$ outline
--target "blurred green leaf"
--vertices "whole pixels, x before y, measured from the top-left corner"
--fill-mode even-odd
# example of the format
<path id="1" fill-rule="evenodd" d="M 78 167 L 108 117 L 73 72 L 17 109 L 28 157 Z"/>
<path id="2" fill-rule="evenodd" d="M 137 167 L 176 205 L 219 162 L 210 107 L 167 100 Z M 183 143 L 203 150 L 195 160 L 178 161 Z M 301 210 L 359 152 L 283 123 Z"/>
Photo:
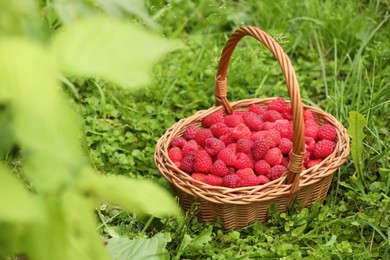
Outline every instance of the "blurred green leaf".
<path id="1" fill-rule="evenodd" d="M 44 215 L 41 201 L 35 196 L 29 193 L 23 186 L 23 185 L 19 179 L 11 174 L 4 166 L 0 164 L 0 203 L 1 207 L 0 216 L 0 221 L 11 222 L 17 221 L 19 222 L 32 222 L 43 221 Z"/>
<path id="2" fill-rule="evenodd" d="M 145 84 L 149 82 L 149 75 L 154 64 L 163 54 L 177 46 L 178 45 L 174 43 L 156 36 L 129 23 L 122 21 L 111 20 L 107 18 L 100 17 L 98 18 L 84 19 L 76 23 L 65 26 L 53 37 L 51 44 L 51 51 L 59 68 L 67 74 L 85 77 L 93 77 L 100 78 L 127 87 L 137 87 Z"/>
<path id="3" fill-rule="evenodd" d="M 131 212 L 135 212 L 139 214 L 150 214 L 158 217 L 169 216 L 181 216 L 179 209 L 173 197 L 165 190 L 153 182 L 146 180 L 139 180 L 131 179 L 121 176 L 106 176 L 98 175 L 90 170 L 86 170 L 84 175 L 80 178 L 79 183 L 81 189 L 95 197 L 100 202 L 109 202 L 113 204 L 116 204 Z"/>
<path id="4" fill-rule="evenodd" d="M 170 240 L 167 236 L 161 233 L 159 233 L 153 237 L 149 239 L 142 239 L 114 238 L 110 239 L 107 246 L 108 250 L 111 255 L 113 260 L 130 260 L 143 259 L 158 260 L 169 259 L 169 254 L 165 247 Z"/>

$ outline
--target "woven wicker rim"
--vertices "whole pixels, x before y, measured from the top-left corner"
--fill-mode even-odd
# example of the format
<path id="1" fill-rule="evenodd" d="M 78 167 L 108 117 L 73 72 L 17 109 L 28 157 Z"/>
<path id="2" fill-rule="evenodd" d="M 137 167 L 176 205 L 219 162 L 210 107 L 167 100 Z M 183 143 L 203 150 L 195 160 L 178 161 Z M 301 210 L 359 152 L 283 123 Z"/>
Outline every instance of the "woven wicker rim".
<path id="1" fill-rule="evenodd" d="M 242 204 L 249 204 L 253 202 L 266 201 L 282 196 L 287 196 L 294 193 L 301 188 L 317 183 L 327 176 L 334 173 L 340 165 L 344 163 L 349 153 L 349 138 L 344 127 L 331 115 L 326 113 L 319 109 L 302 104 L 299 91 L 299 86 L 296 79 L 295 73 L 287 56 L 276 42 L 264 32 L 254 26 L 242 26 L 230 37 L 222 53 L 216 78 L 215 93 L 216 107 L 199 111 L 192 116 L 179 121 L 167 130 L 157 143 L 155 155 L 155 163 L 163 176 L 175 187 L 186 193 L 206 200 L 215 203 Z M 264 185 L 238 188 L 234 189 L 230 188 L 212 186 L 195 180 L 186 173 L 178 169 L 168 156 L 169 145 L 174 138 L 182 135 L 190 125 L 200 126 L 203 118 L 217 111 L 221 110 L 228 114 L 234 111 L 246 110 L 252 104 L 258 104 L 264 107 L 276 98 L 260 99 L 247 99 L 231 103 L 227 102 L 227 85 L 226 75 L 228 63 L 233 50 L 240 39 L 247 35 L 252 36 L 260 41 L 272 52 L 279 62 L 285 77 L 290 97 L 290 101 L 293 111 L 294 138 L 293 147 L 294 156 L 290 158 L 290 164 L 288 170 L 279 178 Z M 317 120 L 321 124 L 329 123 L 336 128 L 337 136 L 335 151 L 321 162 L 322 163 L 302 172 L 304 149 L 304 137 L 303 108 L 312 111 Z"/>

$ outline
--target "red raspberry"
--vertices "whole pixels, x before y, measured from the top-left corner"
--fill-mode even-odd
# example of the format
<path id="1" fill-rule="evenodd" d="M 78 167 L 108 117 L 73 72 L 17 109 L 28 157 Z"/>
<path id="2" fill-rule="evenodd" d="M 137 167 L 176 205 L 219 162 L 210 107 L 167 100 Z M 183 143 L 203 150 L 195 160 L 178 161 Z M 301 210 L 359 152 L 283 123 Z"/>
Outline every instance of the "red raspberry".
<path id="1" fill-rule="evenodd" d="M 247 154 L 243 153 L 237 153 L 236 159 L 235 168 L 239 169 L 252 168 L 253 168 L 253 163 L 251 159 Z"/>
<path id="2" fill-rule="evenodd" d="M 183 146 L 182 153 L 184 157 L 189 151 L 197 151 L 199 148 L 199 146 L 195 140 L 190 140 Z"/>
<path id="3" fill-rule="evenodd" d="M 328 140 L 333 141 L 336 139 L 337 133 L 335 127 L 329 124 L 325 124 L 327 125 L 324 125 L 319 128 L 318 137 L 319 140 L 323 140 L 324 139 Z"/>
<path id="4" fill-rule="evenodd" d="M 264 122 L 262 131 L 263 130 L 269 130 L 274 128 L 275 127 L 275 123 L 273 122 L 267 122 L 269 121 L 265 122 Z"/>
<path id="5" fill-rule="evenodd" d="M 303 114 L 304 116 L 304 121 L 313 120 L 315 120 L 313 113 L 309 110 L 304 110 Z"/>
<path id="6" fill-rule="evenodd" d="M 257 161 L 254 167 L 256 175 L 266 175 L 268 174 L 271 167 L 269 163 L 264 160 L 260 160 L 258 161 Z"/>
<path id="7" fill-rule="evenodd" d="M 174 163 L 176 167 L 180 169 L 181 162 L 179 161 L 175 161 L 172 163 Z"/>
<path id="8" fill-rule="evenodd" d="M 274 147 L 278 145 L 280 143 L 281 137 L 280 133 L 275 129 L 271 129 L 266 132 L 266 138 L 270 145 L 270 147 Z"/>
<path id="9" fill-rule="evenodd" d="M 311 137 L 315 139 L 316 140 L 318 135 L 319 129 L 319 125 L 313 120 L 307 120 L 309 121 L 305 121 L 304 125 L 305 125 L 304 135 L 307 137 Z"/>
<path id="10" fill-rule="evenodd" d="M 214 124 L 209 128 L 211 131 L 214 137 L 219 138 L 224 135 L 230 133 L 231 133 L 232 130 L 227 126 L 226 125 L 226 124 L 222 122 L 223 123 L 218 123 Z"/>
<path id="11" fill-rule="evenodd" d="M 263 127 L 263 122 L 261 118 L 256 114 L 252 112 L 244 112 L 243 115 L 244 122 L 247 127 L 252 131 L 260 131 Z"/>
<path id="12" fill-rule="evenodd" d="M 213 163 L 213 164 L 210 170 L 210 173 L 218 176 L 223 177 L 229 174 L 230 170 L 228 169 L 226 165 L 222 160 L 218 159 Z"/>
<path id="13" fill-rule="evenodd" d="M 308 169 L 316 165 L 320 164 L 323 160 L 321 159 L 316 159 L 308 161 L 305 165 L 306 169 Z"/>
<path id="14" fill-rule="evenodd" d="M 310 152 L 314 151 L 316 142 L 315 142 L 314 138 L 310 137 L 306 137 L 304 138 L 305 140 L 305 149 L 306 151 L 310 151 Z"/>
<path id="15" fill-rule="evenodd" d="M 204 180 L 206 176 L 206 174 L 202 173 L 198 173 L 196 172 L 192 174 L 191 177 L 196 180 L 202 182 L 204 182 Z"/>
<path id="16" fill-rule="evenodd" d="M 244 169 L 240 169 L 236 171 L 236 175 L 243 180 L 251 177 L 256 177 L 255 173 L 254 173 L 253 169 L 249 168 L 242 168 Z"/>
<path id="17" fill-rule="evenodd" d="M 280 165 L 285 166 L 287 169 L 290 160 L 289 157 L 283 157 L 282 161 Z"/>
<path id="18" fill-rule="evenodd" d="M 278 98 L 274 100 L 267 106 L 268 110 L 274 110 L 280 113 L 283 113 L 286 109 L 287 104 L 284 99 L 279 97 L 280 98 Z"/>
<path id="19" fill-rule="evenodd" d="M 235 127 L 239 124 L 244 122 L 242 115 L 238 113 L 234 113 L 230 115 L 226 115 L 224 119 L 225 124 L 229 127 Z"/>
<path id="20" fill-rule="evenodd" d="M 224 145 L 228 145 L 235 142 L 235 138 L 233 136 L 231 132 L 230 133 L 223 135 L 220 137 L 218 138 L 226 144 Z"/>
<path id="21" fill-rule="evenodd" d="M 264 138 L 259 138 L 259 139 L 255 141 L 252 147 L 252 150 L 251 150 L 253 158 L 256 160 L 259 160 L 263 158 L 266 153 L 270 148 L 268 141 Z"/>
<path id="22" fill-rule="evenodd" d="M 291 104 L 287 104 L 285 111 L 282 114 L 283 118 L 284 118 L 290 121 L 292 120 L 292 109 Z"/>
<path id="23" fill-rule="evenodd" d="M 282 153 L 280 149 L 276 147 L 274 147 L 267 151 L 265 155 L 264 156 L 264 160 L 266 160 L 269 164 L 273 166 L 275 165 L 279 165 L 282 161 L 283 157 Z"/>
<path id="24" fill-rule="evenodd" d="M 229 149 L 235 154 L 237 153 L 237 144 L 236 143 L 232 143 L 228 145 L 225 147 Z"/>
<path id="25" fill-rule="evenodd" d="M 249 107 L 248 111 L 256 113 L 258 115 L 263 115 L 266 111 L 266 109 L 257 104 L 251 104 Z"/>
<path id="26" fill-rule="evenodd" d="M 194 139 L 198 132 L 200 128 L 199 128 L 196 126 L 192 125 L 188 127 L 185 131 L 183 135 L 183 136 L 187 141 L 190 140 Z"/>
<path id="27" fill-rule="evenodd" d="M 236 173 L 236 169 L 233 167 L 228 167 L 229 171 L 228 175 L 229 174 L 230 175 L 231 174 L 235 174 Z"/>
<path id="28" fill-rule="evenodd" d="M 293 139 L 293 126 L 292 122 L 285 119 L 281 120 L 279 120 L 275 121 L 274 129 L 276 129 L 280 134 L 282 138 L 287 138 L 292 141 Z"/>
<path id="29" fill-rule="evenodd" d="M 309 151 L 305 151 L 304 160 L 304 164 L 305 164 L 310 161 L 311 157 L 311 152 Z"/>
<path id="30" fill-rule="evenodd" d="M 183 159 L 183 155 L 182 152 L 179 147 L 174 147 L 170 149 L 169 148 L 168 154 L 169 158 L 174 162 L 175 161 L 179 161 L 179 162 Z"/>
<path id="31" fill-rule="evenodd" d="M 257 186 L 259 183 L 259 181 L 256 175 L 253 175 L 253 176 L 245 178 L 246 179 L 241 179 L 242 183 L 242 187 L 244 187 Z"/>
<path id="32" fill-rule="evenodd" d="M 282 153 L 282 154 L 287 155 L 290 153 L 293 147 L 293 142 L 286 138 L 281 138 L 281 142 L 280 140 L 279 146 L 278 146 Z"/>
<path id="33" fill-rule="evenodd" d="M 236 162 L 236 156 L 233 152 L 233 151 L 227 148 L 224 149 L 218 153 L 217 158 L 223 161 L 224 161 L 227 166 L 234 166 Z"/>
<path id="34" fill-rule="evenodd" d="M 184 156 L 182 161 L 180 163 L 179 169 L 187 173 L 192 173 L 194 170 L 194 165 L 195 155 L 191 152 L 190 152 Z"/>
<path id="35" fill-rule="evenodd" d="M 268 110 L 264 115 L 264 121 L 273 122 L 275 122 L 277 120 L 283 119 L 282 115 L 277 111 L 273 110 Z M 264 130 L 264 125 L 263 128 Z"/>
<path id="36" fill-rule="evenodd" d="M 264 175 L 261 175 L 257 176 L 257 177 L 259 185 L 265 184 L 269 182 L 270 182 L 269 178 Z"/>
<path id="37" fill-rule="evenodd" d="M 238 188 L 242 186 L 242 180 L 235 174 L 230 174 L 223 177 L 222 186 L 230 188 Z"/>
<path id="38" fill-rule="evenodd" d="M 171 142 L 171 147 L 179 147 L 181 149 L 183 148 L 187 141 L 182 137 L 175 137 Z"/>
<path id="39" fill-rule="evenodd" d="M 333 152 L 335 147 L 335 143 L 333 141 L 327 140 L 322 140 L 318 142 L 317 142 L 314 150 L 313 155 L 315 159 L 323 159 L 327 157 Z"/>
<path id="40" fill-rule="evenodd" d="M 249 128 L 243 123 L 240 123 L 234 128 L 232 133 L 233 137 L 237 140 L 238 139 L 245 138 L 250 139 L 251 137 L 251 132 Z"/>
<path id="41" fill-rule="evenodd" d="M 247 153 L 245 154 L 251 153 L 251 149 L 253 145 L 254 141 L 253 141 L 249 139 L 238 139 L 237 142 L 237 152 Z"/>
<path id="42" fill-rule="evenodd" d="M 204 150 L 200 150 L 196 153 L 194 161 L 194 171 L 197 172 L 209 173 L 213 163 L 212 164 L 212 159 L 210 155 Z"/>
<path id="43" fill-rule="evenodd" d="M 210 127 L 214 124 L 222 122 L 224 122 L 224 115 L 222 111 L 217 111 L 207 116 L 203 119 L 202 124 L 206 127 Z"/>
<path id="44" fill-rule="evenodd" d="M 225 143 L 222 141 L 216 138 L 207 138 L 205 141 L 205 149 L 211 156 L 216 155 L 223 149 L 225 148 Z"/>
<path id="45" fill-rule="evenodd" d="M 205 140 L 208 138 L 212 138 L 214 137 L 210 129 L 204 128 L 200 128 L 194 139 L 200 146 L 204 147 L 205 143 Z"/>
<path id="46" fill-rule="evenodd" d="M 253 141 L 255 141 L 261 138 L 266 139 L 267 131 L 263 130 L 264 131 L 259 131 L 252 134 L 251 139 Z"/>
<path id="47" fill-rule="evenodd" d="M 274 180 L 280 177 L 282 174 L 286 169 L 287 168 L 281 165 L 276 165 L 274 166 L 270 169 L 268 176 L 267 174 L 267 176 L 270 180 Z"/>
<path id="48" fill-rule="evenodd" d="M 211 174 L 209 174 L 205 176 L 204 181 L 205 183 L 210 185 L 213 186 L 222 186 L 223 180 L 221 177 Z"/>

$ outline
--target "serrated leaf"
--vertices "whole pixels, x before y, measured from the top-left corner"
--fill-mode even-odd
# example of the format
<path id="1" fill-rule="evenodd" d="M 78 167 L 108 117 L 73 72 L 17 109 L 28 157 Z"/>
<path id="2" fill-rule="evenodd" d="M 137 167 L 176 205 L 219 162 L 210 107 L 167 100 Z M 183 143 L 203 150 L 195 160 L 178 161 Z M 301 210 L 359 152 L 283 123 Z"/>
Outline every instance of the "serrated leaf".
<path id="1" fill-rule="evenodd" d="M 128 260 L 147 259 L 154 260 L 169 259 L 168 253 L 165 247 L 169 241 L 165 235 L 160 233 L 149 239 L 142 239 L 114 238 L 108 240 L 107 248 L 113 260 Z"/>
<path id="2" fill-rule="evenodd" d="M 31 194 L 24 188 L 22 183 L 14 176 L 2 165 L 0 163 L 0 203 L 1 207 L 0 214 L 0 221 L 8 222 L 12 223 L 16 221 L 20 223 L 23 222 L 32 222 L 43 221 L 44 218 L 41 201 L 36 197 Z"/>
<path id="3" fill-rule="evenodd" d="M 98 175 L 90 170 L 86 170 L 84 176 L 78 180 L 81 189 L 94 196 L 99 202 L 103 202 L 103 201 L 118 205 L 129 211 L 138 213 L 139 214 L 150 214 L 158 217 L 169 216 L 175 216 L 180 217 L 181 213 L 173 197 L 169 194 L 170 193 L 153 182 L 146 180 L 139 180 L 127 178 L 123 176 L 114 176 L 116 175 L 106 176 Z"/>
<path id="4" fill-rule="evenodd" d="M 149 83 L 149 75 L 154 64 L 163 54 L 177 46 L 177 44 L 147 32 L 125 21 L 112 20 L 102 17 L 85 19 L 63 27 L 53 38 L 51 44 L 51 49 L 53 56 L 59 67 L 62 71 L 68 74 L 84 77 L 92 77 L 101 78 L 119 85 L 129 87 L 135 87 Z"/>

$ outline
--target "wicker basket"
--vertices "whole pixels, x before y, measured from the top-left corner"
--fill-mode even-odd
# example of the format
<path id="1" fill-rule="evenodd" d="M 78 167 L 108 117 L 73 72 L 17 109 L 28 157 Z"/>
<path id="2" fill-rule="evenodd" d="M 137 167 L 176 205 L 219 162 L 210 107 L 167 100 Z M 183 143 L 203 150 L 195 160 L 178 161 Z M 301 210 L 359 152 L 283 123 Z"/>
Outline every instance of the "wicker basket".
<path id="1" fill-rule="evenodd" d="M 199 111 L 192 116 L 181 120 L 168 129 L 157 143 L 155 154 L 155 163 L 162 175 L 168 180 L 179 199 L 180 206 L 186 211 L 190 208 L 193 203 L 198 203 L 198 217 L 204 221 L 215 222 L 219 217 L 225 230 L 230 230 L 239 227 L 243 227 L 256 220 L 262 221 L 266 220 L 268 210 L 273 204 L 277 204 L 281 212 L 285 211 L 293 201 L 298 200 L 303 201 L 303 206 L 307 206 L 317 200 L 324 201 L 328 192 L 334 172 L 344 163 L 349 153 L 349 138 L 344 127 L 333 116 L 313 107 L 302 105 L 299 87 L 291 62 L 280 46 L 274 39 L 258 28 L 251 26 L 242 26 L 231 35 L 224 48 L 219 63 L 215 84 L 215 94 L 216 106 L 207 110 Z M 293 150 L 290 156 L 290 162 L 287 170 L 281 177 L 264 185 L 231 189 L 223 187 L 212 186 L 196 181 L 186 173 L 178 169 L 168 156 L 168 149 L 173 138 L 181 136 L 188 127 L 192 125 L 200 126 L 203 118 L 219 110 L 229 114 L 233 111 L 246 111 L 251 104 L 258 104 L 264 107 L 275 98 L 259 99 L 255 98 L 229 103 L 227 99 L 227 82 L 226 77 L 229 61 L 232 53 L 241 38 L 248 35 L 258 40 L 271 51 L 280 64 L 285 78 L 292 108 L 292 117 L 294 133 L 293 142 Z M 337 133 L 337 142 L 334 152 L 317 165 L 302 172 L 303 161 L 305 152 L 304 143 L 304 128 L 303 109 L 311 110 L 320 125 L 327 123 L 335 126 Z"/>

